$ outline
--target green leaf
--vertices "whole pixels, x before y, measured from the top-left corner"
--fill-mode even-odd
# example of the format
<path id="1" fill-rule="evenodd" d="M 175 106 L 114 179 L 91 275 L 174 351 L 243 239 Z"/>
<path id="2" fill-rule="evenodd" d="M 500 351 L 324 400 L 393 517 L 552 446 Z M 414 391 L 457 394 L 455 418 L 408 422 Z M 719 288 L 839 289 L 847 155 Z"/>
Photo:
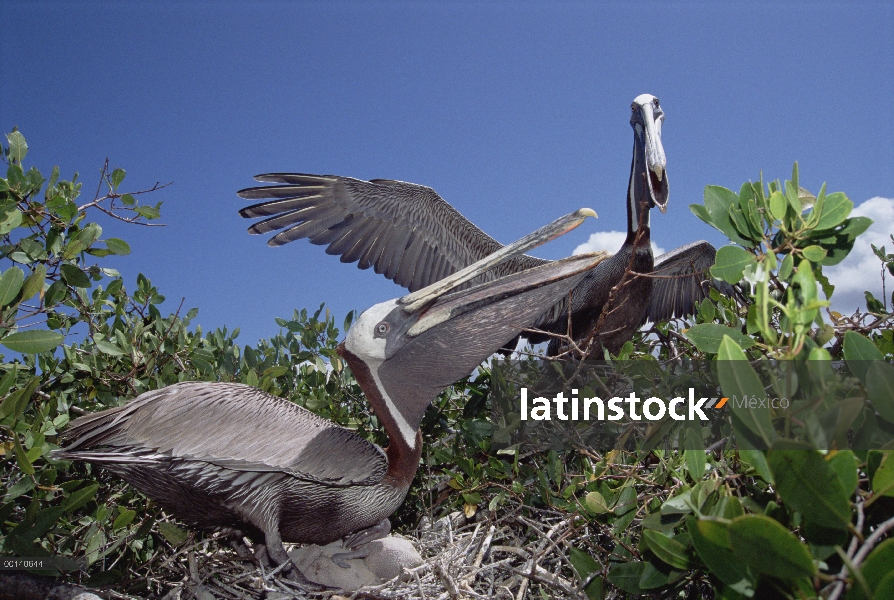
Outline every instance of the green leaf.
<path id="1" fill-rule="evenodd" d="M 693 326 L 686 331 L 685 335 L 696 347 L 701 352 L 716 354 L 719 350 L 720 344 L 725 335 L 731 337 L 741 348 L 748 348 L 754 345 L 754 340 L 749 336 L 742 334 L 739 330 L 724 325 L 712 323 L 704 323 Z"/>
<path id="2" fill-rule="evenodd" d="M 752 225 L 747 215 L 742 210 L 737 207 L 732 207 L 730 210 L 730 219 L 739 235 L 748 241 L 745 245 L 752 248 L 760 238 L 759 234 L 752 231 Z"/>
<path id="3" fill-rule="evenodd" d="M 769 204 L 770 212 L 774 219 L 781 221 L 785 215 L 787 204 L 785 197 L 779 192 L 777 191 L 772 193 L 769 199 Z"/>
<path id="4" fill-rule="evenodd" d="M 762 479 L 771 485 L 775 483 L 771 471 L 767 462 L 766 455 L 763 451 L 750 449 L 739 449 L 740 458 L 751 465 Z"/>
<path id="5" fill-rule="evenodd" d="M 756 263 L 756 257 L 749 252 L 741 248 L 734 246 L 729 245 L 719 248 L 716 255 L 715 264 L 711 269 L 711 274 L 715 277 L 734 284 L 742 280 L 744 270 L 749 266 Z"/>
<path id="6" fill-rule="evenodd" d="M 707 224 L 712 225 L 710 215 L 707 210 L 703 205 L 695 204 L 690 204 L 689 208 L 691 212 Z"/>
<path id="7" fill-rule="evenodd" d="M 841 229 L 830 232 L 817 232 L 811 239 L 819 243 L 828 250 L 828 254 L 821 264 L 830 266 L 840 263 L 850 252 L 858 235 L 862 234 L 872 223 L 872 220 L 865 217 L 854 217 L 847 220 Z"/>
<path id="8" fill-rule="evenodd" d="M 637 503 L 637 494 L 635 488 L 631 485 L 627 485 L 621 491 L 613 509 L 614 514 L 618 517 L 615 521 L 614 527 L 617 532 L 625 531 L 635 517 L 638 506 Z"/>
<path id="9" fill-rule="evenodd" d="M 65 247 L 62 253 L 62 258 L 66 260 L 70 260 L 85 250 L 87 246 L 86 247 L 85 243 L 79 240 L 71 240 Z"/>
<path id="10" fill-rule="evenodd" d="M 804 258 L 814 263 L 819 263 L 827 256 L 827 251 L 819 245 L 811 245 L 804 248 L 802 251 Z"/>
<path id="11" fill-rule="evenodd" d="M 804 208 L 801 201 L 800 195 L 797 189 L 797 182 L 795 177 L 793 180 L 785 182 L 785 198 L 787 202 L 792 209 L 793 213 L 800 216 Z"/>
<path id="12" fill-rule="evenodd" d="M 66 263 L 61 265 L 61 273 L 62 277 L 68 285 L 78 288 L 89 288 L 92 284 L 88 276 L 78 267 L 75 265 Z"/>
<path id="13" fill-rule="evenodd" d="M 85 505 L 93 500 L 99 487 L 98 483 L 94 484 L 88 485 L 73 492 L 71 494 L 63 505 L 66 513 L 70 513 L 79 508 Z"/>
<path id="14" fill-rule="evenodd" d="M 149 220 L 157 219 L 160 215 L 160 211 L 156 207 L 144 206 L 138 206 L 133 210 L 141 216 Z"/>
<path id="15" fill-rule="evenodd" d="M 773 428 L 769 410 L 763 407 L 752 407 L 738 404 L 753 399 L 762 399 L 767 396 L 757 374 L 749 363 L 745 354 L 732 338 L 724 336 L 719 349 L 717 359 L 718 376 L 724 396 L 729 398 L 729 404 L 732 415 L 740 422 L 764 444 L 769 446 L 775 438 L 775 432 Z"/>
<path id="16" fill-rule="evenodd" d="M 0 280 L 0 306 L 5 306 L 11 303 L 17 296 L 22 287 L 24 280 L 24 273 L 21 268 L 14 266 L 4 272 Z"/>
<path id="17" fill-rule="evenodd" d="M 62 515 L 64 511 L 61 506 L 53 506 L 39 511 L 32 527 L 27 527 L 24 522 L 17 526 L 11 534 L 19 542 L 29 543 L 45 535 L 56 525 L 58 520 Z"/>
<path id="18" fill-rule="evenodd" d="M 113 356 L 122 356 L 126 354 L 123 350 L 113 343 L 109 341 L 100 339 L 95 339 L 94 343 L 99 350 L 105 354 Z"/>
<path id="19" fill-rule="evenodd" d="M 663 503 L 661 507 L 661 515 L 675 515 L 688 514 L 692 513 L 692 495 L 691 490 L 686 490 L 678 495 L 674 496 Z"/>
<path id="20" fill-rule="evenodd" d="M 761 515 L 746 515 L 732 520 L 729 529 L 731 546 L 735 551 L 736 557 L 755 572 L 790 581 L 814 575 L 816 569 L 807 546 L 801 542 L 787 529 L 772 518 Z"/>
<path id="21" fill-rule="evenodd" d="M 53 198 L 47 201 L 46 207 L 54 212 L 65 221 L 70 221 L 77 213 L 77 207 L 75 203 L 61 196 L 54 196 Z"/>
<path id="22" fill-rule="evenodd" d="M 642 536 L 648 545 L 649 549 L 661 560 L 672 567 L 677 569 L 684 570 L 689 568 L 689 561 L 688 552 L 685 546 L 677 541 L 659 532 L 653 530 L 643 529 Z"/>
<path id="23" fill-rule="evenodd" d="M 871 340 L 856 332 L 852 331 L 847 331 L 844 336 L 843 349 L 843 353 L 849 369 L 865 384 L 867 383 L 867 373 L 870 366 L 870 361 L 878 361 L 884 358 L 882 354 Z"/>
<path id="24" fill-rule="evenodd" d="M 579 578 L 582 583 L 593 574 L 601 571 L 601 566 L 588 554 L 572 546 L 569 551 L 569 559 Z M 601 578 L 594 578 L 585 589 L 585 593 L 590 600 L 595 600 L 603 598 L 603 587 Z"/>
<path id="25" fill-rule="evenodd" d="M 122 181 L 124 180 L 126 174 L 125 169 L 115 168 L 111 175 L 111 180 L 113 189 L 117 189 Z"/>
<path id="26" fill-rule="evenodd" d="M 125 194 L 121 196 L 121 199 L 125 206 L 134 206 L 136 203 L 135 197 L 130 194 Z"/>
<path id="27" fill-rule="evenodd" d="M 264 376 L 268 376 L 273 378 L 280 377 L 289 373 L 291 369 L 285 365 L 277 365 L 267 368 L 263 373 Z"/>
<path id="28" fill-rule="evenodd" d="M 591 514 L 597 515 L 605 513 L 610 511 L 607 502 L 601 493 L 597 491 L 593 491 L 587 493 L 584 499 L 584 504 Z"/>
<path id="29" fill-rule="evenodd" d="M 884 361 L 873 361 L 869 366 L 866 376 L 866 384 L 867 398 L 877 412 L 889 423 L 894 423 L 894 366 Z"/>
<path id="30" fill-rule="evenodd" d="M 480 493 L 476 492 L 469 492 L 462 494 L 464 501 L 468 504 L 474 505 L 478 505 L 482 503 L 482 499 Z"/>
<path id="31" fill-rule="evenodd" d="M 20 470 L 27 475 L 33 475 L 35 472 L 34 468 L 21 445 L 18 435 L 13 435 L 14 448 L 17 461 Z"/>
<path id="32" fill-rule="evenodd" d="M 841 483 L 847 497 L 852 497 L 858 484 L 858 467 L 857 460 L 854 454 L 851 450 L 842 450 L 837 452 L 828 459 L 829 464 L 835 472 L 838 478 Z"/>
<path id="33" fill-rule="evenodd" d="M 47 330 L 30 330 L 26 331 L 21 331 L 10 334 L 0 340 L 1 344 L 14 351 L 23 354 L 36 354 L 51 350 L 60 345 L 64 341 L 64 336 L 60 333 Z"/>
<path id="34" fill-rule="evenodd" d="M 738 557 L 732 550 L 729 533 L 729 524 L 713 520 L 699 520 L 692 516 L 686 518 L 687 528 L 694 547 L 699 557 L 712 573 L 728 585 L 733 585 L 748 579 L 748 574 Z"/>
<path id="35" fill-rule="evenodd" d="M 4 500 L 9 501 L 14 499 L 32 490 L 36 485 L 34 481 L 31 477 L 22 477 L 11 487 L 4 498 Z"/>
<path id="36" fill-rule="evenodd" d="M 127 509 L 121 509 L 113 524 L 113 530 L 117 530 L 127 526 L 133 521 L 136 515 L 136 511 Z"/>
<path id="37" fill-rule="evenodd" d="M 742 237 L 738 234 L 730 216 L 731 207 L 738 206 L 739 200 L 738 195 L 728 189 L 718 186 L 706 186 L 704 193 L 704 205 L 710 219 L 709 223 L 727 236 L 730 240 L 743 246 L 752 246 L 753 242 Z"/>
<path id="38" fill-rule="evenodd" d="M 856 238 L 867 230 L 873 223 L 873 221 L 867 217 L 859 216 L 848 219 L 845 223 L 843 228 L 837 231 L 837 235 L 842 235 L 852 240 Z"/>
<path id="39" fill-rule="evenodd" d="M 13 415 L 15 420 L 21 416 L 34 392 L 40 387 L 40 377 L 35 376 L 25 386 L 10 393 L 0 404 L 0 419 L 6 418 L 9 415 Z"/>
<path id="40" fill-rule="evenodd" d="M 842 192 L 837 192 L 826 196 L 822 209 L 822 213 L 819 220 L 814 229 L 817 231 L 831 229 L 842 223 L 846 219 L 853 209 L 853 204 Z"/>
<path id="41" fill-rule="evenodd" d="M 650 561 L 645 563 L 642 574 L 640 578 L 639 585 L 640 589 L 645 590 L 651 590 L 665 586 L 671 582 L 672 578 L 675 580 L 679 578 L 679 572 L 661 565 L 662 569 L 660 569 Z"/>
<path id="42" fill-rule="evenodd" d="M 785 281 L 788 280 L 792 273 L 794 268 L 794 259 L 792 254 L 788 254 L 783 260 L 778 272 L 778 278 Z"/>
<path id="43" fill-rule="evenodd" d="M 28 145 L 23 135 L 18 131 L 14 131 L 6 135 L 8 143 L 8 153 L 10 160 L 14 161 L 20 164 L 27 154 L 28 150 Z"/>
<path id="44" fill-rule="evenodd" d="M 787 505 L 801 512 L 805 519 L 817 525 L 838 529 L 846 529 L 851 519 L 851 510 L 847 494 L 838 475 L 829 463 L 815 450 L 774 450 L 768 452 L 768 461 L 773 473 L 779 495 Z"/>
<path id="45" fill-rule="evenodd" d="M 685 449 L 683 453 L 687 469 L 693 481 L 697 482 L 701 480 L 704 474 L 706 465 L 706 457 L 704 443 L 700 435 L 693 428 L 687 428 L 685 436 Z"/>
<path id="46" fill-rule="evenodd" d="M 892 596 L 885 596 L 879 595 L 879 586 L 886 577 L 890 577 L 894 572 L 894 538 L 889 538 L 877 546 L 869 555 L 861 566 L 860 573 L 863 579 L 873 594 L 872 598 L 889 598 Z M 866 598 L 866 596 L 861 594 L 853 595 L 849 592 L 847 599 L 852 600 L 854 596 L 860 598 Z M 852 591 L 859 587 L 855 585 Z"/>
<path id="47" fill-rule="evenodd" d="M 881 496 L 889 496 L 894 497 L 894 451 L 885 451 L 880 465 L 871 476 L 873 492 Z"/>
<path id="48" fill-rule="evenodd" d="M 0 380 L 0 396 L 5 396 L 8 392 L 15 380 L 17 372 L 17 367 L 14 363 L 6 372 Z M 2 419 L 1 415 L 0 419 Z"/>
<path id="49" fill-rule="evenodd" d="M 107 247 L 113 254 L 122 256 L 130 254 L 131 250 L 128 244 L 123 240 L 116 238 L 111 238 L 105 241 Z"/>
<path id="50" fill-rule="evenodd" d="M 873 600 L 884 600 L 894 598 L 894 571 L 890 571 L 883 576 L 873 591 Z"/>
<path id="51" fill-rule="evenodd" d="M 48 308 L 54 306 L 63 300 L 68 295 L 68 289 L 64 282 L 60 279 L 51 284 L 44 294 L 44 305 Z"/>
<path id="52" fill-rule="evenodd" d="M 157 524 L 158 530 L 159 532 L 171 545 L 176 547 L 185 541 L 187 537 L 187 532 L 184 530 L 171 523 L 162 521 Z"/>
<path id="53" fill-rule="evenodd" d="M 8 233 L 21 225 L 23 218 L 22 213 L 16 208 L 12 207 L 0 215 L 0 235 L 4 235 Z"/>
<path id="54" fill-rule="evenodd" d="M 22 288 L 22 301 L 26 301 L 30 299 L 42 289 L 45 281 L 46 271 L 44 264 L 37 264 L 34 268 L 33 272 L 25 279 Z"/>
<path id="55" fill-rule="evenodd" d="M 608 574 L 607 579 L 611 584 L 626 592 L 633 594 L 640 595 L 644 593 L 639 584 L 647 563 L 638 561 L 630 561 L 632 562 L 618 563 L 611 567 Z"/>

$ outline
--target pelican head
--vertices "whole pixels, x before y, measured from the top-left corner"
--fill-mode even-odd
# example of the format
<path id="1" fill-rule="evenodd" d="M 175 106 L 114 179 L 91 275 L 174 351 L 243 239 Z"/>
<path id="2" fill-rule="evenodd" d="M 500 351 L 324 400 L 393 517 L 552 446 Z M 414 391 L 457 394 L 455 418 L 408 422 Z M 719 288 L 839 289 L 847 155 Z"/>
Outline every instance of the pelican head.
<path id="1" fill-rule="evenodd" d="M 666 170 L 666 159 L 661 140 L 661 127 L 665 116 L 657 98 L 649 94 L 643 94 L 635 98 L 631 106 L 632 112 L 630 122 L 635 134 L 635 144 L 639 147 L 634 151 L 635 161 L 641 157 L 644 162 L 645 187 L 648 192 L 648 204 L 649 208 L 657 206 L 662 213 L 666 213 L 668 198 L 668 184 Z"/>

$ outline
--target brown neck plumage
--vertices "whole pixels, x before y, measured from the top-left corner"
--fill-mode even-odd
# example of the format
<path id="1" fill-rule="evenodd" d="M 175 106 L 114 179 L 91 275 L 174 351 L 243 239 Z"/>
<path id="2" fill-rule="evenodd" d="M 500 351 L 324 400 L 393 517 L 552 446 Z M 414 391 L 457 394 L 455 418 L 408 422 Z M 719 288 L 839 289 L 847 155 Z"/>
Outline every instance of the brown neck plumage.
<path id="1" fill-rule="evenodd" d="M 367 364 L 349 351 L 341 344 L 338 349 L 339 354 L 345 359 L 363 391 L 373 410 L 382 424 L 389 439 L 389 443 L 385 450 L 389 461 L 388 469 L 383 482 L 399 487 L 408 487 L 412 481 L 421 458 L 422 444 L 421 431 L 417 429 L 412 445 L 408 444 L 400 430 L 395 417 L 390 411 Z"/>

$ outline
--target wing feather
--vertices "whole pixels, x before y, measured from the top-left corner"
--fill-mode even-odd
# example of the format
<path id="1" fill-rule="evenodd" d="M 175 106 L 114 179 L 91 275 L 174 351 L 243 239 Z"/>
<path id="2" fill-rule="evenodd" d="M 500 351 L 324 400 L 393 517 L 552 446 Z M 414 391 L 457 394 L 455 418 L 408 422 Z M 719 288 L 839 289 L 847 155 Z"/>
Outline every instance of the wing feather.
<path id="1" fill-rule="evenodd" d="M 62 452 L 69 457 L 104 446 L 169 453 L 174 458 L 203 461 L 231 469 L 250 471 L 277 471 L 299 478 L 337 486 L 373 484 L 381 480 L 387 469 L 387 459 L 381 449 L 349 431 L 295 404 L 242 384 L 187 382 L 145 393 L 123 406 L 77 419 L 62 437 L 70 442 Z M 215 434 L 211 436 L 205 434 L 209 425 L 213 423 Z"/>
<path id="2" fill-rule="evenodd" d="M 238 194 L 248 200 L 267 200 L 242 209 L 239 213 L 246 218 L 267 217 L 249 228 L 250 233 L 260 234 L 280 230 L 268 243 L 277 246 L 302 238 L 309 238 L 314 244 L 329 245 L 327 252 L 341 256 L 344 262 L 361 261 L 360 268 L 370 268 L 414 292 L 498 250 L 501 245 L 469 221 L 429 187 L 393 180 L 378 179 L 367 181 L 338 176 L 280 173 L 270 173 L 255 177 L 258 182 L 276 184 L 243 189 Z M 356 230 L 359 239 L 333 234 L 330 230 L 334 227 Z M 386 236 L 381 228 L 369 226 L 370 220 L 383 224 L 389 230 Z M 503 266 L 504 270 L 511 265 L 519 266 L 525 261 L 514 261 Z M 496 278 L 495 274 L 483 279 Z"/>
<path id="3" fill-rule="evenodd" d="M 732 289 L 730 285 L 712 279 L 707 271 L 714 265 L 716 251 L 712 245 L 702 240 L 679 247 L 656 258 L 653 273 L 656 277 L 647 315 L 648 319 L 655 322 L 693 314 L 697 309 L 697 304 L 708 295 L 708 286 L 715 286 L 723 293 L 731 293 Z"/>
<path id="4" fill-rule="evenodd" d="M 358 267 L 362 270 L 368 269 L 381 261 L 388 239 L 387 224 L 375 221 L 375 228 L 369 232 L 369 237 L 375 239 L 368 246 L 358 261 Z"/>

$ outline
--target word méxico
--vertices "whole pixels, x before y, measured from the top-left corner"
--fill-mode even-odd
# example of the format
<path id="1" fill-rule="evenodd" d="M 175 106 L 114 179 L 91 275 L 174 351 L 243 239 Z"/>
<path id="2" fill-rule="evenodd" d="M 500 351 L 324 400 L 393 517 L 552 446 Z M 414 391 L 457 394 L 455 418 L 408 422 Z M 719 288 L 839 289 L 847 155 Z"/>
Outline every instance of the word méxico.
<path id="1" fill-rule="evenodd" d="M 572 395 L 569 399 L 560 391 L 552 401 L 542 397 L 532 398 L 529 411 L 528 388 L 521 388 L 521 420 L 553 420 L 553 408 L 557 420 L 591 420 L 591 414 L 598 420 L 618 421 L 626 417 L 634 421 L 645 420 L 657 421 L 663 419 L 666 415 L 675 420 L 710 420 L 702 408 L 721 408 L 727 399 L 710 398 L 702 397 L 697 399 L 693 388 L 689 388 L 688 398 L 676 397 L 668 401 L 654 397 L 642 400 L 633 393 L 624 398 L 614 397 L 605 402 L 599 397 L 581 399 L 577 397 L 578 389 L 572 389 Z"/>

